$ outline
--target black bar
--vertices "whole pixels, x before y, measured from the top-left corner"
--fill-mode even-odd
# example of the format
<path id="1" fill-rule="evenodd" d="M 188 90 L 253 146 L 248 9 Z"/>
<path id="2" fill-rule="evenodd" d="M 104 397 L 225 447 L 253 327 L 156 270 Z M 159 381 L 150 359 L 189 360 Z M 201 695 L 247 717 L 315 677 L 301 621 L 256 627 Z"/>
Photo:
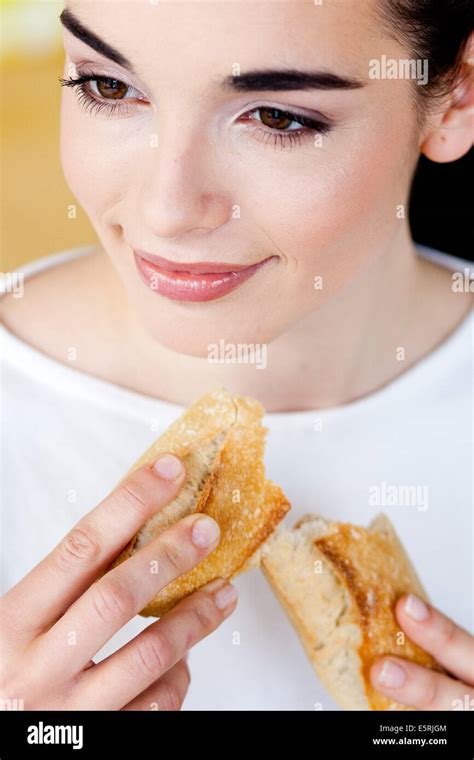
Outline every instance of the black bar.
<path id="1" fill-rule="evenodd" d="M 445 758 L 473 760 L 473 715 L 467 710 L 456 712 L 283 712 L 277 711 L 237 712 L 70 712 L 8 711 L 0 713 L 0 760 L 15 760 L 20 757 L 72 757 L 135 758 L 166 754 L 167 758 L 181 757 L 188 741 L 193 754 L 207 752 L 234 753 L 241 746 L 245 759 L 261 748 L 267 758 L 273 747 L 293 758 L 309 752 L 316 758 L 341 757 L 372 757 Z M 58 740 L 69 739 L 71 743 L 46 743 L 52 738 Z M 32 740 L 43 740 L 41 744 L 28 743 L 28 736 Z"/>

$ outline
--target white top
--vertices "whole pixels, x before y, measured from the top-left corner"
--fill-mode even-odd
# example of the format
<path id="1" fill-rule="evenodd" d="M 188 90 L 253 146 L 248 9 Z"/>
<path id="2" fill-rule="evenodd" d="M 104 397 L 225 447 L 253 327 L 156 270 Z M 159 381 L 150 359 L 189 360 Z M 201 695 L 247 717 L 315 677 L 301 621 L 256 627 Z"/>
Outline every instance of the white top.
<path id="1" fill-rule="evenodd" d="M 393 522 L 433 602 L 462 625 L 472 629 L 472 397 L 473 313 L 435 350 L 382 389 L 360 400 L 332 409 L 267 414 L 264 421 L 269 430 L 265 457 L 268 476 L 280 484 L 293 506 L 285 521 L 291 525 L 304 514 L 312 511 L 333 519 L 366 525 L 382 509 Z M 111 490 L 133 462 L 181 412 L 183 407 L 133 392 L 74 369 L 44 355 L 2 328 L 4 432 L 8 439 L 1 442 L 4 465 L 3 494 L 2 590 L 8 589 L 58 543 L 64 534 Z M 189 659 L 192 681 L 183 709 L 338 709 L 311 669 L 296 635 L 259 568 L 233 579 L 241 594 L 237 609 L 216 631 L 192 649 Z M 101 659 L 152 622 L 137 616 L 106 645 L 95 659 Z M 88 247 L 51 255 L 21 268 L 26 277 L 89 251 Z M 419 246 L 420 253 L 446 266 L 462 273 L 469 263 Z M 397 487 L 394 505 L 392 485 Z"/>

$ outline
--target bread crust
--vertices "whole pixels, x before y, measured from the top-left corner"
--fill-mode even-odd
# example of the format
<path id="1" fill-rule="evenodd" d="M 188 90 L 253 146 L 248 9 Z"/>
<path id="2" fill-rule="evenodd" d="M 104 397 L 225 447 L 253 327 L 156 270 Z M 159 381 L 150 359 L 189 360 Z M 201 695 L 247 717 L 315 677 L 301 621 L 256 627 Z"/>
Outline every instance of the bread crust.
<path id="1" fill-rule="evenodd" d="M 373 689 L 369 675 L 371 666 L 378 656 L 393 655 L 436 670 L 443 671 L 432 657 L 408 638 L 400 629 L 394 611 L 396 601 L 402 594 L 411 592 L 427 600 L 427 595 L 388 517 L 380 514 L 367 529 L 345 523 L 330 522 L 314 516 L 307 516 L 296 524 L 293 531 L 279 530 L 265 546 L 262 556 L 262 569 L 300 637 L 306 652 L 319 678 L 342 708 L 352 710 L 408 710 L 412 709 L 393 701 Z"/>
<path id="2" fill-rule="evenodd" d="M 175 500 L 147 522 L 133 538 L 114 562 L 115 566 L 139 550 L 177 520 L 188 514 L 198 511 L 213 517 L 220 525 L 221 539 L 216 549 L 189 572 L 171 582 L 141 611 L 140 615 L 160 617 L 173 608 L 181 600 L 213 579 L 220 577 L 229 579 L 252 566 L 252 556 L 273 531 L 291 507 L 280 488 L 266 479 L 263 458 L 266 429 L 262 427 L 263 407 L 254 399 L 231 395 L 226 389 L 219 387 L 199 399 L 142 455 L 129 472 L 145 464 L 152 464 L 160 453 L 170 452 L 182 457 L 187 469 L 186 481 Z"/>

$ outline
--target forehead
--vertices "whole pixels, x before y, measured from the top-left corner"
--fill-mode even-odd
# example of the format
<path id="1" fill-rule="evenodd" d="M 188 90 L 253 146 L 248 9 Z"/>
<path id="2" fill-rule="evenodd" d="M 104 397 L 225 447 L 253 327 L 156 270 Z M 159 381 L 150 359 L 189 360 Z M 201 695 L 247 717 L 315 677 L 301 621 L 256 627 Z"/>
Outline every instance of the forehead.
<path id="1" fill-rule="evenodd" d="M 316 0 L 155 0 L 69 0 L 66 6 L 82 24 L 130 62 L 137 76 L 148 82 L 154 77 L 163 84 L 175 82 L 194 90 L 198 84 L 204 89 L 216 87 L 224 77 L 239 69 L 246 70 L 264 66 L 287 68 L 305 66 L 338 71 L 342 75 L 364 79 L 367 74 L 368 60 L 388 51 L 392 41 L 385 39 L 373 5 L 379 0 L 322 0 L 322 5 Z M 67 45 L 74 51 L 85 52 L 87 48 L 66 32 Z"/>

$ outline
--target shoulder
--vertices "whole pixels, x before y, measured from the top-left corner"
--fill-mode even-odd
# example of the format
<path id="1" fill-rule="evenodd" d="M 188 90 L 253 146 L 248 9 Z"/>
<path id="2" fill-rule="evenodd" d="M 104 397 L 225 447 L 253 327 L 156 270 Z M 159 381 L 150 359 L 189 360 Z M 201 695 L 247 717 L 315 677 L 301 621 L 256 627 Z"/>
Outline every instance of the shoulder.
<path id="1" fill-rule="evenodd" d="M 24 284 L 21 292 L 8 292 L 0 298 L 0 312 L 3 323 L 7 330 L 25 342 L 43 352 L 56 358 L 56 348 L 60 351 L 59 359 L 63 353 L 64 345 L 72 343 L 78 336 L 78 328 L 84 328 L 88 321 L 96 321 L 100 300 L 93 286 L 100 268 L 104 266 L 103 252 L 98 246 L 94 246 L 89 253 L 62 261 L 25 277 Z"/>
<path id="2" fill-rule="evenodd" d="M 1 297 L 0 304 L 2 320 L 6 328 L 18 337 L 27 340 L 34 337 L 40 326 L 56 316 L 65 300 L 71 304 L 71 296 L 73 292 L 73 283 L 78 284 L 78 278 L 84 270 L 84 261 L 93 262 L 97 254 L 95 247 L 89 255 L 68 259 L 52 266 L 39 269 L 26 276 L 21 291 L 18 287 L 16 292 L 7 292 Z"/>

